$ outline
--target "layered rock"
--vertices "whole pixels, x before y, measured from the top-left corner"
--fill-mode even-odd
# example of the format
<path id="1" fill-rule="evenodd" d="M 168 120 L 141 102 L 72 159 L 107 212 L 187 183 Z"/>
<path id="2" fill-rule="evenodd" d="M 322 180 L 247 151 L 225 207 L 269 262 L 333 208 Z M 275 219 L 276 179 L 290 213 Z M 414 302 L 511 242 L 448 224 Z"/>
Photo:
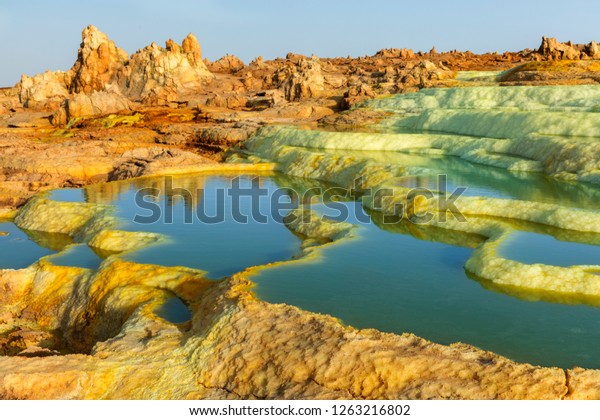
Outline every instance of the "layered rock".
<path id="1" fill-rule="evenodd" d="M 565 43 L 558 42 L 555 38 L 543 37 L 542 42 L 537 52 L 545 58 L 552 60 L 567 60 L 590 59 L 600 59 L 600 50 L 597 43 L 593 41 L 588 44 L 574 44 L 569 41 Z"/>
<path id="2" fill-rule="evenodd" d="M 92 92 L 88 94 L 82 93 L 73 94 L 64 102 L 62 107 L 52 115 L 52 124 L 59 126 L 63 126 L 69 121 L 75 118 L 86 117 L 90 117 L 126 111 L 131 109 L 131 105 L 129 100 L 121 95 L 119 91 L 113 88 L 113 89 Z"/>
<path id="3" fill-rule="evenodd" d="M 78 56 L 76 61 L 70 71 L 72 75 L 72 80 L 70 84 L 70 93 L 89 93 L 95 91 L 101 90 L 112 81 L 117 72 L 123 67 L 129 58 L 127 53 L 123 50 L 117 47 L 114 42 L 108 39 L 107 35 L 98 30 L 95 26 L 90 25 L 83 30 L 82 35 L 82 42 L 78 51 Z"/>
<path id="4" fill-rule="evenodd" d="M 123 93 L 132 100 L 148 100 L 158 101 L 162 99 L 169 101 L 173 99 L 174 95 L 181 95 L 202 87 L 204 83 L 214 77 L 201 59 L 201 51 L 200 46 L 193 34 L 189 34 L 184 40 L 181 47 L 171 40 L 166 42 L 166 48 L 161 48 L 155 42 L 132 55 L 127 66 L 123 67 L 117 76 L 117 83 Z"/>
<path id="5" fill-rule="evenodd" d="M 22 75 L 21 80 L 16 87 L 18 92 L 19 100 L 23 107 L 35 110 L 50 110 L 55 109 L 68 97 L 69 93 L 67 87 L 70 82 L 68 73 L 57 71 L 56 72 L 46 71 L 46 72 L 30 77 L 26 75 Z"/>
<path id="6" fill-rule="evenodd" d="M 227 73 L 231 74 L 236 72 L 244 68 L 245 66 L 244 62 L 236 56 L 227 54 L 214 62 L 210 62 L 209 60 L 205 60 L 205 64 L 210 71 L 214 73 Z"/>
<path id="7" fill-rule="evenodd" d="M 309 59 L 301 57 L 296 65 L 288 65 L 278 70 L 274 77 L 275 81 L 284 92 L 286 99 L 290 101 L 298 101 L 319 96 L 324 91 L 324 79 L 319 60 L 315 57 Z"/>

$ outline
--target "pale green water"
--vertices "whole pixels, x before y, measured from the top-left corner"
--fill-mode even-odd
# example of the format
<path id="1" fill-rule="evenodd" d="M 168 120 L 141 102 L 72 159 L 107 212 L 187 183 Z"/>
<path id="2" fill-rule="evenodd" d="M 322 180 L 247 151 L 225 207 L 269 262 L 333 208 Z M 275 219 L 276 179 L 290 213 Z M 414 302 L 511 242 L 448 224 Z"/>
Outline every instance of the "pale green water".
<path id="1" fill-rule="evenodd" d="M 356 238 L 325 247 L 320 259 L 265 268 L 253 277 L 258 297 L 270 302 L 291 304 L 307 310 L 329 314 L 352 326 L 397 333 L 410 332 L 439 343 L 465 342 L 519 361 L 550 366 L 600 368 L 600 307 L 524 300 L 492 290 L 467 275 L 463 266 L 482 238 L 411 224 L 383 225 L 377 212 L 368 213 L 374 223 L 359 222 L 353 215 L 363 211 L 358 202 L 344 202 L 352 223 L 356 223 Z M 52 199 L 113 204 L 122 220 L 121 229 L 163 233 L 170 241 L 122 256 L 133 261 L 173 266 L 180 265 L 206 270 L 208 277 L 216 280 L 251 266 L 293 259 L 300 251 L 301 240 L 269 215 L 265 223 L 236 223 L 231 216 L 232 207 L 225 204 L 222 224 L 184 223 L 185 215 L 206 207 L 208 215 L 215 215 L 216 191 L 230 185 L 231 176 L 187 176 L 176 178 L 175 184 L 193 192 L 189 198 L 160 195 L 155 202 L 163 213 L 173 211 L 173 221 L 139 225 L 133 222 L 135 213 L 148 214 L 134 205 L 135 190 L 146 187 L 164 189 L 164 177 L 93 186 L 80 190 L 62 190 L 51 193 Z M 504 138 L 536 137 L 540 151 L 556 138 L 593 144 L 600 136 L 600 87 L 522 87 L 506 88 L 493 87 L 431 90 L 373 101 L 368 106 L 397 113 L 381 126 L 386 129 L 449 141 L 462 135 Z M 564 182 L 534 173 L 513 172 L 470 163 L 455 157 L 396 152 L 346 151 L 342 154 L 404 168 L 409 175 L 397 181 L 403 186 L 439 189 L 438 174 L 447 174 L 446 190 L 467 186 L 467 195 L 527 200 L 595 210 L 600 209 L 600 187 L 589 184 Z M 497 250 L 503 257 L 526 263 L 562 266 L 600 264 L 599 235 L 575 236 L 519 222 L 516 232 Z M 11 248 L 10 237 L 0 237 L 0 267 L 24 267 L 40 257 L 60 250 L 70 243 L 68 239 L 28 232 L 28 237 L 10 224 L 4 224 L 23 243 Z M 324 140 L 323 133 L 280 131 L 293 146 L 325 147 L 319 152 L 337 154 L 335 142 L 347 134 L 336 133 Z M 52 259 L 59 264 L 96 268 L 101 258 L 82 244 Z M 300 191 L 322 184 L 317 181 L 278 177 L 260 179 L 270 196 L 279 186 Z M 186 322 L 190 315 L 182 301 L 173 297 L 156 314 L 173 323 Z M 363 149 L 377 148 L 377 132 L 338 144 Z M 315 209 L 334 218 L 337 212 L 319 204 Z M 399 147 L 403 141 L 410 141 L 412 134 L 396 138 Z M 264 211 L 269 197 L 261 197 L 261 207 Z M 247 202 L 240 207 L 247 214 L 251 209 Z M 243 177 L 249 189 L 251 177 Z"/>
<path id="2" fill-rule="evenodd" d="M 72 242 L 69 238 L 63 235 L 50 235 L 42 233 L 21 230 L 11 222 L 2 222 L 0 219 L 0 268 L 12 268 L 17 269 L 26 267 L 37 261 L 40 258 L 52 254 L 57 251 L 61 251 L 67 245 Z"/>
<path id="3" fill-rule="evenodd" d="M 259 297 L 273 303 L 288 303 L 311 311 L 330 314 L 353 326 L 398 333 L 411 332 L 439 343 L 448 344 L 458 341 L 469 343 L 498 353 L 518 361 L 544 365 L 600 367 L 600 308 L 578 305 L 563 305 L 539 301 L 531 302 L 487 290 L 466 275 L 462 267 L 472 252 L 469 248 L 426 240 L 420 240 L 413 236 L 384 230 L 375 225 L 361 225 L 358 231 L 359 238 L 325 249 L 322 259 L 317 263 L 285 265 L 265 270 L 252 278 L 257 284 L 256 291 Z M 553 252 L 554 245 L 562 255 L 560 262 L 570 265 L 580 261 L 580 245 L 551 240 L 543 243 L 543 252 Z M 529 254 L 535 261 L 537 250 L 526 245 L 519 251 L 521 256 Z M 440 240 L 440 231 L 430 235 Z M 598 257 L 598 247 L 589 246 Z"/>
<path id="4" fill-rule="evenodd" d="M 158 308 L 155 312 L 156 315 L 168 321 L 169 322 L 177 324 L 186 322 L 191 320 L 192 315 L 190 311 L 180 298 L 173 297 L 168 299 L 165 303 Z"/>
<path id="5" fill-rule="evenodd" d="M 142 224 L 133 221 L 136 214 L 148 215 L 151 211 L 138 208 L 134 200 L 136 191 L 141 188 L 152 187 L 163 189 L 161 182 L 140 180 L 129 183 L 121 183 L 117 189 L 105 194 L 100 193 L 91 186 L 85 194 L 77 190 L 56 190 L 50 195 L 51 199 L 69 201 L 90 201 L 110 203 L 116 206 L 116 214 L 123 222 L 119 228 L 124 230 L 153 232 L 168 235 L 169 241 L 127 254 L 124 258 L 135 262 L 171 266 L 185 266 L 206 270 L 208 277 L 215 279 L 235 273 L 251 266 L 290 259 L 300 251 L 300 240 L 281 224 L 268 220 L 263 223 L 250 219 L 248 224 L 234 223 L 230 199 L 225 195 L 225 207 L 219 208 L 225 221 L 215 224 L 201 223 L 196 216 L 199 208 L 208 216 L 217 216 L 217 190 L 225 191 L 234 177 L 174 177 L 174 188 L 183 187 L 192 192 L 191 201 L 178 196 L 172 197 L 161 195 L 156 204 L 163 216 L 156 223 Z M 261 187 L 271 194 L 278 187 L 270 178 L 261 178 Z M 244 215 L 251 215 L 250 199 L 246 197 L 240 202 L 240 212 Z M 69 253 L 60 260 L 70 265 L 78 264 L 81 256 Z M 259 203 L 260 209 L 267 213 L 269 196 L 261 196 Z M 246 176 L 242 178 L 242 188 L 251 188 L 251 177 Z M 192 218 L 193 223 L 186 224 L 186 215 Z M 173 215 L 171 223 L 164 217 L 168 214 Z"/>
<path id="6" fill-rule="evenodd" d="M 502 243 L 499 249 L 500 255 L 505 258 L 529 264 L 544 264 L 557 266 L 590 265 L 596 265 L 600 264 L 600 246 L 562 241 L 556 239 L 551 236 L 536 233 L 519 231 L 511 234 L 509 238 Z"/>
<path id="7" fill-rule="evenodd" d="M 330 314 L 355 327 L 367 327 L 395 333 L 410 332 L 439 343 L 466 342 L 520 361 L 544 365 L 600 367 L 600 308 L 582 305 L 567 305 L 538 301 L 532 302 L 491 291 L 466 275 L 463 265 L 482 238 L 449 233 L 442 230 L 408 225 L 381 225 L 377 212 L 372 214 L 376 223 L 361 224 L 352 216 L 362 209 L 358 203 L 346 202 L 352 222 L 357 223 L 357 238 L 324 248 L 322 258 L 317 261 L 281 265 L 263 270 L 253 277 L 258 297 L 273 303 L 288 303 L 310 311 Z M 111 202 L 117 206 L 117 213 L 124 219 L 123 228 L 167 233 L 172 239 L 169 244 L 154 246 L 127 256 L 130 260 L 171 265 L 179 264 L 207 270 L 216 277 L 253 265 L 271 261 L 290 259 L 299 249 L 299 239 L 271 218 L 267 224 L 238 225 L 229 218 L 222 226 L 182 225 L 184 208 L 195 208 L 199 203 L 184 204 L 183 200 L 159 198 L 161 208 L 174 207 L 174 223 L 136 226 L 131 220 L 136 210 L 133 200 L 133 191 L 152 182 L 154 186 L 162 185 L 160 181 L 140 180 L 121 184 L 118 188 L 97 193 L 92 186 L 84 194 L 75 190 L 53 192 L 53 198 Z M 482 167 L 451 158 L 430 159 L 413 155 L 414 162 L 434 170 L 445 170 L 453 184 L 462 184 L 475 177 L 473 188 L 487 196 L 522 197 L 533 194 L 549 201 L 568 200 L 570 204 L 591 207 L 590 192 L 597 193 L 592 186 L 554 184 L 544 177 L 523 177 L 500 170 L 478 171 Z M 518 261 L 564 265 L 597 263 L 599 247 L 559 241 L 548 235 L 518 231 L 501 252 Z M 214 190 L 227 186 L 231 177 L 184 178 L 175 185 L 204 186 L 203 200 L 214 204 Z M 189 319 L 189 312 L 181 300 L 174 298 L 156 313 L 170 322 L 179 323 Z M 263 178 L 262 183 L 272 194 L 278 186 L 302 190 L 320 184 L 291 178 Z M 90 264 L 90 260 L 77 253 L 86 247 L 76 247 L 58 261 L 71 264 Z M 332 217 L 339 213 L 321 204 L 312 207 L 317 211 Z M 547 185 L 561 185 L 551 189 Z"/>

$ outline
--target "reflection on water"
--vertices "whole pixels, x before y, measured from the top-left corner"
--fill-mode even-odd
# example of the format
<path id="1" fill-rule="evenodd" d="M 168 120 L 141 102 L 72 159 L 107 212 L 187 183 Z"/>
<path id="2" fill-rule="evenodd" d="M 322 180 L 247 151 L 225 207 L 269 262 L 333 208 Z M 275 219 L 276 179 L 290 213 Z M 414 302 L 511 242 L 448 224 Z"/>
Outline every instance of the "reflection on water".
<path id="1" fill-rule="evenodd" d="M 469 162 L 457 157 L 441 155 L 377 151 L 344 151 L 344 155 L 366 159 L 387 164 L 393 164 L 407 169 L 408 175 L 400 179 L 400 185 L 405 187 L 424 188 L 435 190 L 442 189 L 438 182 L 440 175 L 447 175 L 447 181 L 446 191 L 452 192 L 456 187 L 468 187 L 463 195 L 490 197 L 507 198 L 556 204 L 568 207 L 591 209 L 600 209 L 600 186 L 579 182 L 568 182 L 549 177 L 540 173 L 517 172 Z"/>
<path id="2" fill-rule="evenodd" d="M 232 184 L 238 176 L 178 176 L 151 178 L 89 186 L 83 189 L 84 193 L 72 193 L 68 190 L 57 190 L 50 193 L 50 198 L 58 200 L 69 200 L 73 199 L 101 204 L 113 204 L 116 208 L 116 215 L 123 221 L 119 228 L 124 230 L 153 232 L 167 235 L 170 240 L 124 255 L 125 259 L 136 262 L 169 266 L 185 266 L 205 270 L 207 277 L 216 279 L 241 271 L 248 267 L 289 259 L 300 252 L 300 239 L 289 231 L 283 224 L 277 223 L 269 217 L 263 221 L 249 217 L 246 223 L 236 223 L 233 218 L 235 214 L 252 215 L 253 209 L 250 194 L 257 194 L 261 189 L 257 204 L 262 214 L 269 215 L 270 200 L 278 186 L 270 177 L 260 177 L 255 184 L 252 176 L 239 176 L 240 186 L 245 195 L 239 200 L 239 209 L 230 196 Z M 135 216 L 150 216 L 155 210 L 161 215 L 151 223 L 135 223 Z M 145 199 L 144 208 L 140 208 L 135 199 L 137 191 L 144 189 L 149 194 Z M 204 220 L 219 218 L 218 223 L 203 223 Z M 67 255 L 66 259 L 71 265 L 77 263 Z"/>
<path id="3" fill-rule="evenodd" d="M 160 317 L 171 323 L 180 324 L 191 320 L 192 316 L 191 312 L 188 308 L 180 299 L 175 297 L 170 297 L 172 298 L 167 299 L 165 303 L 155 310 L 155 314 Z"/>
<path id="4" fill-rule="evenodd" d="M 360 203 L 345 201 L 351 223 L 357 223 L 356 238 L 325 247 L 319 260 L 289 263 L 261 270 L 253 276 L 258 296 L 267 301 L 288 303 L 310 311 L 330 314 L 353 326 L 374 328 L 395 333 L 410 332 L 439 343 L 466 342 L 517 360 L 546 365 L 600 367 L 600 307 L 562 304 L 530 300 L 537 298 L 514 291 L 494 289 L 468 277 L 463 268 L 473 249 L 486 239 L 478 235 L 407 223 L 386 225 L 378 212 L 364 211 L 371 223 L 359 223 L 353 215 L 359 213 Z M 266 223 L 239 224 L 233 221 L 231 203 L 227 201 L 222 209 L 225 219 L 222 223 L 207 225 L 199 222 L 195 215 L 200 208 L 208 215 L 217 215 L 218 190 L 230 187 L 233 176 L 183 176 L 173 178 L 173 188 L 186 188 L 191 194 L 163 194 L 147 201 L 158 207 L 163 215 L 172 214 L 172 223 L 167 223 L 164 217 L 152 224 L 137 224 L 132 220 L 136 214 L 148 215 L 148 209 L 139 210 L 135 203 L 135 192 L 142 188 L 168 189 L 168 179 L 163 177 L 111 183 L 74 190 L 51 192 L 53 198 L 116 205 L 116 213 L 122 220 L 120 229 L 161 233 L 169 236 L 169 241 L 123 256 L 132 261 L 172 266 L 182 265 L 206 270 L 209 278 L 219 278 L 254 265 L 291 259 L 300 251 L 301 239 L 270 217 Z M 413 176 L 402 181 L 425 187 L 439 173 L 447 174 L 450 185 L 464 185 L 477 194 L 499 197 L 525 198 L 597 209 L 598 190 L 583 184 L 563 183 L 535 175 L 525 175 L 471 164 L 454 158 L 399 154 L 362 153 L 373 159 L 405 161 Z M 513 221 L 515 229 L 534 233 L 516 233 L 513 242 L 502 251 L 521 261 L 557 264 L 594 263 L 599 235 L 581 234 Z M 313 180 L 285 177 L 261 177 L 260 184 L 268 193 L 260 197 L 261 209 L 267 209 L 269 196 L 280 186 L 284 196 L 292 200 L 294 193 L 325 185 Z M 33 250 L 43 255 L 63 249 L 70 240 L 29 233 L 29 237 L 21 233 L 23 239 L 34 238 L 42 247 L 29 240 L 23 265 L 40 257 Z M 85 246 L 79 245 L 54 258 L 53 263 L 96 267 L 100 257 Z M 156 314 L 175 324 L 189 319 L 189 311 L 179 299 L 172 298 Z M 335 217 L 325 205 L 313 205 L 315 211 Z M 253 191 L 252 176 L 244 176 L 243 186 Z M 242 200 L 240 209 L 247 215 L 252 209 L 248 201 Z M 565 244 L 549 236 L 563 240 L 583 242 L 591 245 Z M 5 224 L 15 235 L 20 233 L 12 224 Z M 191 212 L 194 224 L 183 223 Z"/>
<path id="5" fill-rule="evenodd" d="M 11 222 L 2 222 L 0 225 L 0 268 L 10 268 L 17 269 L 24 268 L 32 264 L 42 257 L 61 250 L 72 241 L 68 236 L 62 235 L 51 235 L 40 232 L 23 231 Z"/>
<path id="6" fill-rule="evenodd" d="M 560 241 L 551 236 L 528 232 L 517 231 L 511 234 L 500 246 L 498 252 L 503 258 L 514 260 L 527 264 L 544 264 L 565 267 L 579 265 L 600 265 L 600 247 L 592 245 L 572 242 L 566 242 Z"/>
<path id="7" fill-rule="evenodd" d="M 156 203 L 164 216 L 158 222 L 150 224 L 138 224 L 133 221 L 134 216 L 141 212 L 134 202 L 136 187 L 120 194 L 117 200 L 113 203 L 117 205 L 117 215 L 124 220 L 123 229 L 135 231 L 141 230 L 169 235 L 170 241 L 128 254 L 125 258 L 136 262 L 158 264 L 168 266 L 186 266 L 205 270 L 209 278 L 218 278 L 238 272 L 250 266 L 290 259 L 300 251 L 300 240 L 283 225 L 269 218 L 263 223 L 248 217 L 248 223 L 237 223 L 232 219 L 237 210 L 242 215 L 252 215 L 252 205 L 249 197 L 240 198 L 239 209 L 234 208 L 227 191 L 219 195 L 219 190 L 223 191 L 231 187 L 232 177 L 183 177 L 174 179 L 174 186 L 192 192 L 190 196 L 161 196 Z M 260 177 L 260 186 L 267 194 L 260 196 L 258 203 L 264 214 L 268 214 L 269 200 L 277 186 L 273 179 Z M 203 223 L 197 218 L 200 210 L 208 217 L 214 217 L 220 214 L 225 218 L 222 222 L 210 224 Z M 251 183 L 252 177 L 241 177 L 243 189 L 254 190 L 258 187 Z M 152 181 L 152 187 L 165 192 L 165 185 L 161 185 L 161 181 Z M 194 223 L 190 224 L 183 223 L 189 214 Z M 224 197 L 224 205 L 217 205 Z M 172 216 L 172 224 L 168 219 Z"/>
<path id="8" fill-rule="evenodd" d="M 481 238 L 424 226 L 362 224 L 357 231 L 358 238 L 323 249 L 322 259 L 308 264 L 287 264 L 261 271 L 253 277 L 258 297 L 273 303 L 287 303 L 315 312 L 330 314 L 355 327 L 372 328 L 395 333 L 411 332 L 435 342 L 446 344 L 461 341 L 493 351 L 518 361 L 566 367 L 578 365 L 600 369 L 600 308 L 582 305 L 564 305 L 538 301 L 526 301 L 504 294 L 491 292 L 465 275 L 463 267 L 471 252 L 470 248 L 477 246 Z"/>
<path id="9" fill-rule="evenodd" d="M 80 244 L 71 247 L 56 256 L 52 256 L 49 260 L 52 264 L 60 266 L 75 267 L 86 268 L 96 270 L 100 265 L 102 258 L 91 249 L 91 248 L 84 244 Z"/>

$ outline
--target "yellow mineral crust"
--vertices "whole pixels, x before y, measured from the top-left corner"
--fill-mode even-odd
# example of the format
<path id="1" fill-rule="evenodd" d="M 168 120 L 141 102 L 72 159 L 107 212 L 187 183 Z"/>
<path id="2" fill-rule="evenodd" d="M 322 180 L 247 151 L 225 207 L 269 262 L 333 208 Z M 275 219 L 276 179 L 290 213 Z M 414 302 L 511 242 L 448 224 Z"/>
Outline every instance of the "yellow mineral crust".
<path id="1" fill-rule="evenodd" d="M 97 216 L 107 216 L 111 208 L 107 206 L 99 206 L 94 204 L 82 203 L 58 202 L 47 199 L 42 196 L 38 196 L 29 201 L 24 207 L 20 209 L 15 219 L 15 223 L 19 228 L 29 230 L 68 234 L 66 235 L 74 236 Z"/>
<path id="2" fill-rule="evenodd" d="M 515 363 L 496 355 L 462 344 L 447 346 L 437 345 L 409 334 L 400 336 L 342 326 L 337 320 L 328 316 L 309 313 L 287 305 L 274 305 L 256 300 L 248 290 L 249 281 L 241 275 L 216 283 L 206 282 L 199 273 L 190 270 L 107 261 L 96 275 L 89 278 L 86 292 L 74 296 L 56 283 L 64 283 L 66 271 L 76 278 L 74 269 L 65 269 L 62 274 L 49 267 L 34 267 L 34 271 L 51 271 L 38 286 L 37 297 L 52 297 L 48 307 L 81 306 L 88 322 L 81 330 L 91 337 L 90 330 L 112 334 L 88 349 L 88 355 L 72 354 L 44 357 L 0 357 L 0 396 L 6 398 L 418 398 L 560 398 L 568 394 L 564 371 L 557 368 L 541 368 Z M 153 315 L 153 309 L 165 299 L 162 290 L 168 290 L 186 301 L 193 313 L 192 324 L 185 328 L 168 323 Z M 587 396 L 592 396 L 588 383 L 598 379 L 593 372 L 583 379 L 580 386 Z M 6 270 L 0 273 L 2 287 L 10 281 Z M 69 325 L 78 319 L 70 316 L 61 319 Z M 140 293 L 141 287 L 150 287 L 156 292 Z M 115 315 L 123 312 L 123 306 L 129 310 L 126 316 Z M 29 300 L 27 295 L 14 298 Z M 569 391 L 575 396 L 578 387 Z M 37 305 L 36 311 L 45 309 Z M 21 270 L 23 276 L 30 272 Z"/>
<path id="3" fill-rule="evenodd" d="M 90 240 L 88 244 L 90 247 L 97 248 L 111 252 L 120 252 L 129 251 L 153 244 L 161 240 L 163 237 L 157 234 L 144 232 L 133 232 L 118 230 L 102 230 Z"/>
<path id="4" fill-rule="evenodd" d="M 284 220 L 286 226 L 291 230 L 304 236 L 312 239 L 332 241 L 343 237 L 349 234 L 353 227 L 351 223 L 330 221 L 323 218 L 314 212 L 306 208 L 300 208 L 291 211 Z"/>
<path id="5" fill-rule="evenodd" d="M 0 356 L 0 398 L 434 398 L 599 398 L 600 372 L 578 369 L 541 368 L 515 362 L 465 344 L 437 345 L 410 334 L 398 335 L 351 328 L 328 316 L 310 313 L 288 305 L 263 303 L 252 294 L 250 280 L 243 273 L 219 282 L 206 281 L 201 271 L 178 267 L 162 267 L 121 261 L 117 256 L 108 257 L 97 271 L 56 266 L 44 259 L 24 270 L 0 270 L 0 313 L 3 322 L 0 337 L 20 331 L 42 331 L 55 336 L 60 344 L 46 350 L 56 352 L 46 357 Z M 467 266 L 478 275 L 490 276 L 501 285 L 548 290 L 560 295 L 594 291 L 593 280 L 584 273 L 559 288 L 553 276 L 573 275 L 572 269 L 539 268 L 501 259 L 495 252 L 498 243 L 514 229 L 509 219 L 500 220 L 476 214 L 462 224 L 450 215 L 447 222 L 416 229 L 422 237 L 442 238 L 446 230 L 448 242 L 465 242 L 477 248 Z M 105 206 L 57 203 L 38 197 L 22 209 L 15 221 L 21 226 L 42 231 L 53 231 L 122 244 L 120 232 L 103 230 L 105 217 L 112 217 Z M 286 165 L 297 171 L 306 164 L 307 177 L 350 180 L 358 173 L 365 173 L 367 185 L 392 185 L 396 176 L 403 174 L 403 168 L 363 162 L 350 156 L 329 156 L 292 147 Z M 352 237 L 350 225 L 317 219 L 311 226 L 289 224 L 290 229 L 309 238 L 332 240 Z M 183 325 L 173 325 L 155 315 L 155 310 L 171 296 L 178 296 L 192 311 L 192 321 Z M 525 202 L 521 219 L 544 220 L 565 229 L 558 218 L 541 216 L 551 208 L 527 207 Z M 492 201 L 492 210 L 507 204 Z M 418 205 L 429 209 L 430 199 Z M 530 280 L 519 276 L 535 274 Z M 305 259 L 316 252 L 306 252 Z"/>
<path id="6" fill-rule="evenodd" d="M 511 288 L 511 293 L 515 294 L 515 289 L 541 299 L 600 304 L 600 276 L 593 273 L 600 271 L 600 266 L 555 267 L 541 264 L 528 265 L 498 257 L 495 250 L 499 243 L 513 231 L 515 222 L 525 230 L 532 230 L 534 225 L 543 225 L 560 230 L 594 234 L 600 233 L 600 213 L 590 210 L 574 209 L 554 204 L 486 197 L 461 196 L 454 203 L 466 220 L 459 221 L 439 197 L 409 196 L 410 189 L 398 186 L 401 179 L 411 171 L 399 162 L 383 163 L 347 149 L 375 149 L 392 150 L 401 143 L 394 141 L 394 135 L 364 134 L 357 135 L 342 133 L 305 132 L 283 128 L 269 128 L 264 134 L 249 141 L 248 147 L 251 152 L 278 163 L 278 169 L 287 174 L 333 182 L 345 188 L 352 188 L 355 179 L 362 178 L 362 188 L 393 188 L 394 196 L 375 204 L 373 196 L 363 198 L 363 206 L 391 216 L 397 214 L 398 208 L 404 208 L 405 215 L 419 221 L 419 216 L 429 214 L 434 217 L 426 225 L 491 239 L 478 247 L 466 264 L 467 270 L 479 279 L 502 288 Z"/>
<path id="7" fill-rule="evenodd" d="M 79 242 L 83 242 L 105 254 L 131 251 L 167 239 L 162 235 L 153 233 L 124 231 L 113 229 L 119 223 L 112 213 L 112 206 L 89 203 L 82 203 L 60 202 L 47 199 L 42 195 L 31 200 L 18 212 L 15 222 L 20 228 L 39 232 L 56 233 L 69 235 Z"/>

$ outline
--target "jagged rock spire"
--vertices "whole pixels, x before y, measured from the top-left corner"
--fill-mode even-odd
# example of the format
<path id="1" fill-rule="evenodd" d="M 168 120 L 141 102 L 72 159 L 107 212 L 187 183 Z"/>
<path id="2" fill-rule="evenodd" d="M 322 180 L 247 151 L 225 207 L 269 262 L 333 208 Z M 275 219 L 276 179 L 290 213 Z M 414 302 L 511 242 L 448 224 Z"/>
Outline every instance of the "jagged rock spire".
<path id="1" fill-rule="evenodd" d="M 77 59 L 70 71 L 72 78 L 70 86 L 70 92 L 75 93 L 83 92 L 88 93 L 103 89 L 113 78 L 128 60 L 128 54 L 123 50 L 117 47 L 114 42 L 108 39 L 107 35 L 91 24 L 85 28 L 82 33 L 82 42 L 78 51 Z"/>

